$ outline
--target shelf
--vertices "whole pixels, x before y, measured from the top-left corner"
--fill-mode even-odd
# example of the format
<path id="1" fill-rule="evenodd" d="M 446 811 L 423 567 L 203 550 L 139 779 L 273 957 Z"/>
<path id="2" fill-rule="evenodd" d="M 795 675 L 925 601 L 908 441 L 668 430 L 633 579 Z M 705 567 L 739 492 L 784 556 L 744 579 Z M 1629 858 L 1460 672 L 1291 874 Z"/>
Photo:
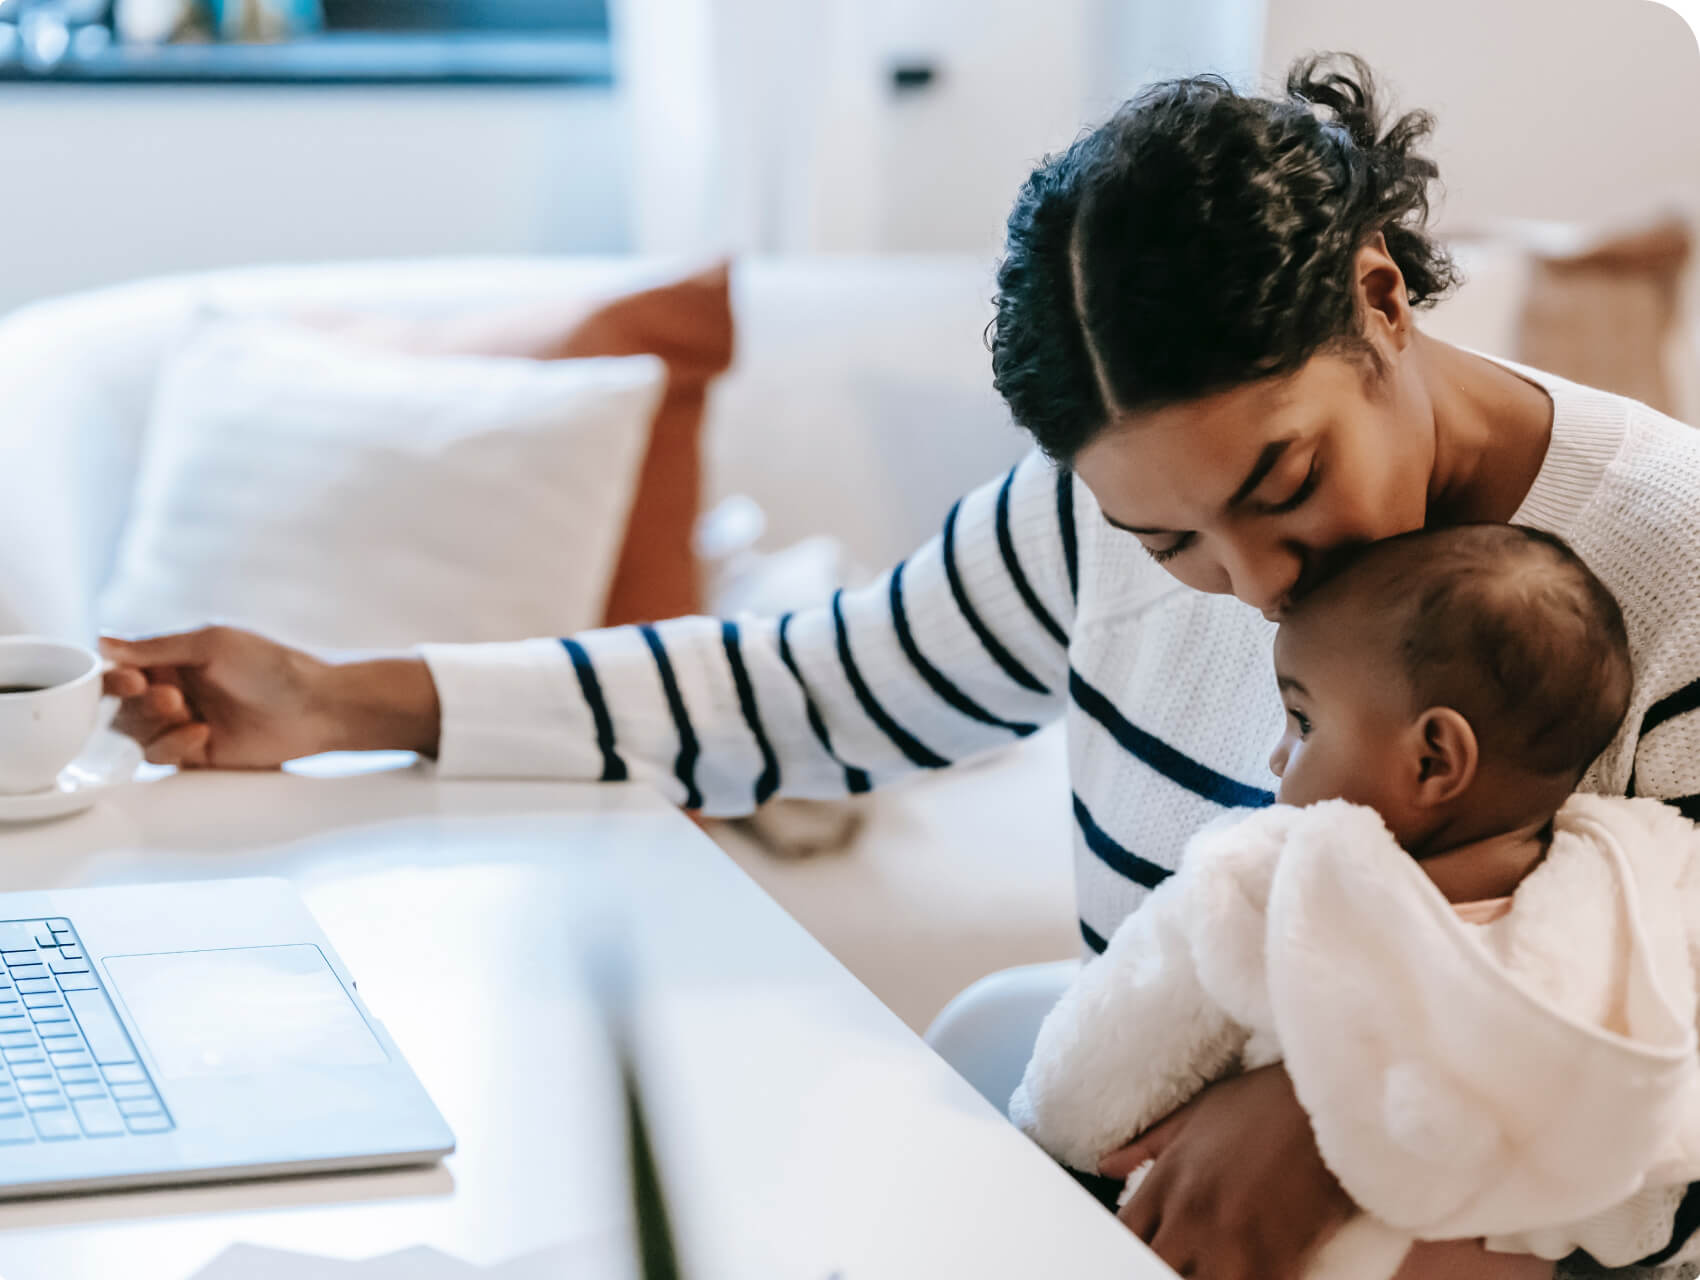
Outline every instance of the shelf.
<path id="1" fill-rule="evenodd" d="M 0 83 L 91 83 L 309 85 L 610 85 L 613 77 L 610 45 L 606 34 L 512 36 L 332 33 L 307 39 L 267 44 L 184 43 L 154 47 L 111 46 L 89 56 L 71 56 L 47 70 L 34 69 L 15 57 L 0 59 Z"/>

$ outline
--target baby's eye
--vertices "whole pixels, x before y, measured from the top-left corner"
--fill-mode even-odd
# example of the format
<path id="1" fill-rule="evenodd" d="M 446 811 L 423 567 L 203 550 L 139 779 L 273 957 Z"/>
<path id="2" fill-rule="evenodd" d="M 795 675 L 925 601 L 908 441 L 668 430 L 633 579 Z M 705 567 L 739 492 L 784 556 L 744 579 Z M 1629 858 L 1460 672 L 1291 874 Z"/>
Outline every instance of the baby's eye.
<path id="1" fill-rule="evenodd" d="M 1308 717 L 1297 711 L 1289 711 L 1289 715 L 1293 721 L 1301 738 L 1308 737 L 1312 727 Z"/>

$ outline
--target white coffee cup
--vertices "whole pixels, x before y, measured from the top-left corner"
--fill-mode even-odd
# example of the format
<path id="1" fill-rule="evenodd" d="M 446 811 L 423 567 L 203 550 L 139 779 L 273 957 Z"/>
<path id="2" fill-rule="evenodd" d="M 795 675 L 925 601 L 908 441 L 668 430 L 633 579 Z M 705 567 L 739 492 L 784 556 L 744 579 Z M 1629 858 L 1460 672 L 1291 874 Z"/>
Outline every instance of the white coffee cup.
<path id="1" fill-rule="evenodd" d="M 96 653 L 76 645 L 32 637 L 0 637 L 0 794 L 25 794 L 53 789 L 62 770 L 78 756 L 100 724 L 103 662 Z"/>

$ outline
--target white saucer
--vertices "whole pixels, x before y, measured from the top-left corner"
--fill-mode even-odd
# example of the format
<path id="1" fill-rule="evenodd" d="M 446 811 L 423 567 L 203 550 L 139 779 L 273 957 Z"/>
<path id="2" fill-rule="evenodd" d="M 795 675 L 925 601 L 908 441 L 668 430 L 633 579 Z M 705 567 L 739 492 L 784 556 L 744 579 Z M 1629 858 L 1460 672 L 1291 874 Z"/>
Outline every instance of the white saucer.
<path id="1" fill-rule="evenodd" d="M 103 731 L 92 739 L 81 755 L 61 772 L 53 789 L 18 795 L 0 795 L 0 824 L 42 821 L 71 815 L 89 809 L 109 788 L 131 782 L 142 759 L 140 750 L 133 740 L 111 731 Z"/>

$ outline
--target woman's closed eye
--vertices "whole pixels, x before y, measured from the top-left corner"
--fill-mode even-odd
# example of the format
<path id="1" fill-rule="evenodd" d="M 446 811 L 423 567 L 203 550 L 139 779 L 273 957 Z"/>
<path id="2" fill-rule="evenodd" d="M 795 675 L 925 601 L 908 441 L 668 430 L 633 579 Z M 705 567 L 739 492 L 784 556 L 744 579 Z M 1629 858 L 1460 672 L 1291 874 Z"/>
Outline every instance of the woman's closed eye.
<path id="1" fill-rule="evenodd" d="M 1159 565 L 1171 560 L 1192 545 L 1196 538 L 1196 534 L 1188 532 L 1179 536 L 1173 544 L 1165 548 L 1155 548 L 1142 543 L 1146 550 Z"/>
<path id="2" fill-rule="evenodd" d="M 1262 508 L 1265 514 L 1282 514 L 1296 509 L 1315 493 L 1321 478 L 1321 470 L 1318 458 L 1314 453 L 1304 478 L 1290 496 L 1279 502 L 1266 505 Z"/>
<path id="3" fill-rule="evenodd" d="M 1280 515 L 1295 510 L 1308 500 L 1318 489 L 1323 474 L 1318 456 L 1313 453 L 1307 472 L 1295 490 L 1287 498 L 1275 503 L 1261 504 L 1259 509 L 1261 515 Z M 1178 536 L 1169 546 L 1160 548 L 1141 543 L 1157 564 L 1166 564 L 1192 546 L 1196 540 L 1196 533 L 1188 532 Z"/>

